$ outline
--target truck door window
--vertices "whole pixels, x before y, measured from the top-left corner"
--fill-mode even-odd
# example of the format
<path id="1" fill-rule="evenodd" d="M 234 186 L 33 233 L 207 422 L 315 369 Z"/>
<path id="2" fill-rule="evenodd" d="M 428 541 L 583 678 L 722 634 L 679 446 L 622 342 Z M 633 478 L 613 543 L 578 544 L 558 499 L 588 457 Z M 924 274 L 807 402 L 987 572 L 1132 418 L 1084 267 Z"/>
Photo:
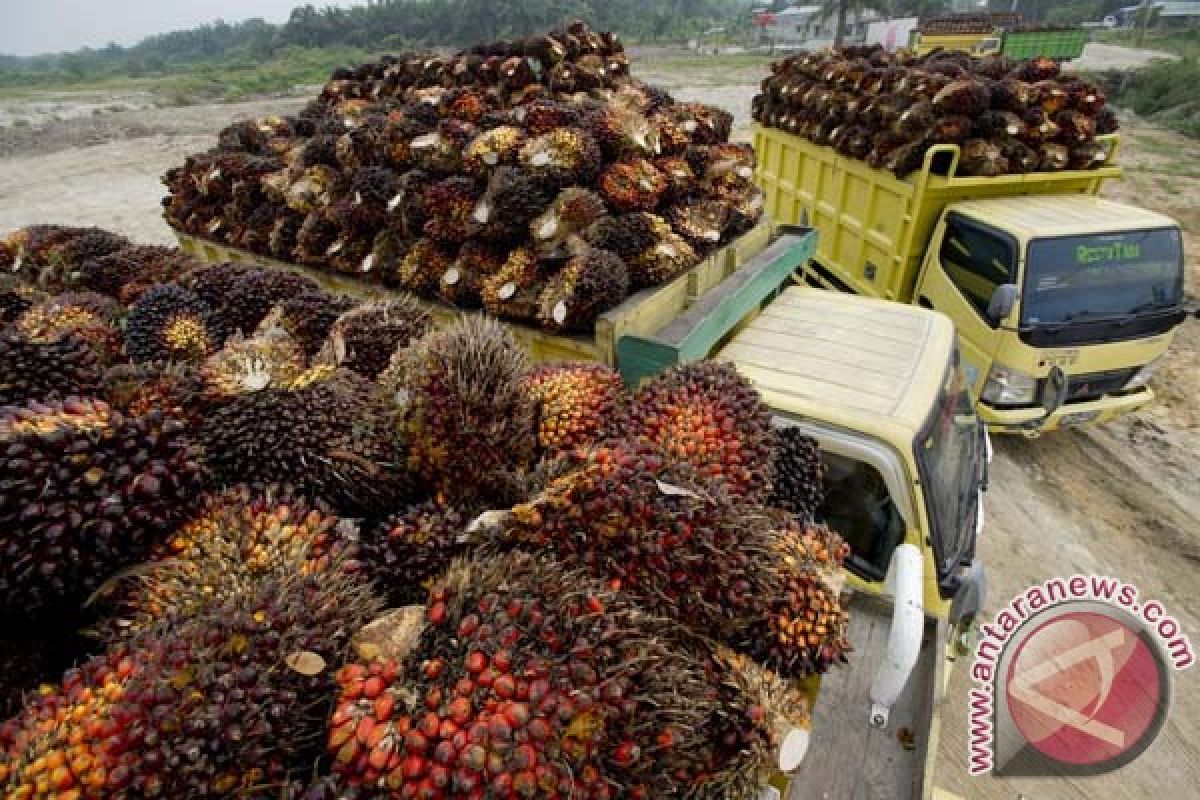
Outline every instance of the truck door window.
<path id="1" fill-rule="evenodd" d="M 816 515 L 819 520 L 838 532 L 851 547 L 851 553 L 846 565 L 862 578 L 881 581 L 886 573 L 894 549 L 904 539 L 905 525 L 878 470 L 865 463 L 823 450 L 821 456 L 825 469 L 823 502 Z"/>
<path id="2" fill-rule="evenodd" d="M 1015 248 L 1010 239 L 955 214 L 948 216 L 939 256 L 942 267 L 949 278 L 981 316 L 986 317 L 987 308 L 996 286 L 1006 283 L 1015 283 Z"/>

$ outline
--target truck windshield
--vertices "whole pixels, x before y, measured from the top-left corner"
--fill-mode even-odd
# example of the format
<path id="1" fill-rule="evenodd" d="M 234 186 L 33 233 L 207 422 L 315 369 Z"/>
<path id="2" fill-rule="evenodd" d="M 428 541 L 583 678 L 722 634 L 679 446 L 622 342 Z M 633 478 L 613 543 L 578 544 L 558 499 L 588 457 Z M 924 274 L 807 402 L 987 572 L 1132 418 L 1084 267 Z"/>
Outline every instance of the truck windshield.
<path id="1" fill-rule="evenodd" d="M 956 351 L 954 361 L 947 373 L 937 404 L 916 443 L 916 455 L 925 491 L 939 582 L 944 594 L 954 591 L 958 565 L 973 555 L 978 495 L 982 479 L 985 458 L 982 429 L 972 409 L 965 378 Z"/>
<path id="2" fill-rule="evenodd" d="M 1179 229 L 1154 229 L 1118 233 L 1036 239 L 1029 243 L 1022 302 L 1022 324 L 1032 326 L 1058 326 L 1068 323 L 1110 322 L 1179 307 L 1183 293 L 1183 264 L 1181 238 Z"/>

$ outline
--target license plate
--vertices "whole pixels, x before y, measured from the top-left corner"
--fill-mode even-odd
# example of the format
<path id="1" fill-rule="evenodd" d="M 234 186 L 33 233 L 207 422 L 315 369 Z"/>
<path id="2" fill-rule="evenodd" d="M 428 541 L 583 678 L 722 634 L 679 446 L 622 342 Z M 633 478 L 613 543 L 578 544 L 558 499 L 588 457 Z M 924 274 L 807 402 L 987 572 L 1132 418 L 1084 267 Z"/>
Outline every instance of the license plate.
<path id="1" fill-rule="evenodd" d="M 1100 413 L 1099 411 L 1091 411 L 1087 412 L 1079 412 L 1064 415 L 1059 422 L 1060 427 L 1071 427 L 1083 425 L 1096 419 Z"/>

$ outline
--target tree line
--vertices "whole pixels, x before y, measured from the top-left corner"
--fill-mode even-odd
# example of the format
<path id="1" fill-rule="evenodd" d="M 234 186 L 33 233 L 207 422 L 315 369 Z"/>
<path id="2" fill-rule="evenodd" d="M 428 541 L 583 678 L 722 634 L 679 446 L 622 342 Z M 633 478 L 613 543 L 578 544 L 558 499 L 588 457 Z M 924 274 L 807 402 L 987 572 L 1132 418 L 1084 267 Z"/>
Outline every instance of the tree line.
<path id="1" fill-rule="evenodd" d="M 153 35 L 128 48 L 114 44 L 67 53 L 22 57 L 0 55 L 0 72 L 36 74 L 50 72 L 77 79 L 122 75 L 135 77 L 168 73 L 195 66 L 236 61 L 263 62 L 290 48 L 346 47 L 377 51 L 464 46 L 476 42 L 519 37 L 580 18 L 602 30 L 615 30 L 631 42 L 680 42 L 720 27 L 731 35 L 752 25 L 749 0 L 368 0 L 368 4 L 349 8 L 302 6 L 294 9 L 286 23 L 275 25 L 256 18 L 233 24 L 219 21 L 191 29 Z"/>

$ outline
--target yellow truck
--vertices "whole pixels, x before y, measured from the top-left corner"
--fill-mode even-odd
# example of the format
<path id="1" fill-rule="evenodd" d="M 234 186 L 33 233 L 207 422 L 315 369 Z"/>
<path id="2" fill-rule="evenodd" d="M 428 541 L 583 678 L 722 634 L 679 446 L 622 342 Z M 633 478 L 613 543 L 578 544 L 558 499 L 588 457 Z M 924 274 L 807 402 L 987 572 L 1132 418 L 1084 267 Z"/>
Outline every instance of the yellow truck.
<path id="1" fill-rule="evenodd" d="M 780 130 L 756 127 L 757 179 L 765 192 L 767 212 L 778 222 L 811 225 L 821 233 L 816 254 L 797 275 L 810 285 L 935 309 L 950 317 L 957 329 L 967 378 L 979 415 L 992 431 L 1033 436 L 1055 429 L 1105 421 L 1147 405 L 1155 396 L 1147 384 L 1186 314 L 1184 307 L 1182 235 L 1178 223 L 1166 216 L 1096 197 L 1104 181 L 1122 174 L 1114 164 L 1117 136 L 1100 137 L 1108 149 L 1107 165 L 1098 169 L 981 177 L 958 175 L 958 145 L 937 145 L 926 154 L 922 168 L 902 179 Z"/>
<path id="2" fill-rule="evenodd" d="M 927 800 L 935 796 L 933 772 L 938 736 L 938 711 L 951 663 L 984 600 L 984 570 L 975 554 L 990 447 L 969 400 L 953 327 L 945 316 L 928 310 L 790 285 L 792 275 L 816 252 L 816 232 L 763 225 L 667 285 L 636 293 L 602 317 L 592 335 L 567 337 L 512 323 L 511 330 L 537 360 L 598 360 L 616 367 L 632 385 L 672 364 L 708 358 L 727 359 L 752 381 L 771 408 L 776 426 L 796 426 L 817 440 L 826 470 L 826 493 L 820 516 L 851 543 L 846 582 L 851 595 L 851 663 L 807 685 L 814 707 L 812 732 L 793 732 L 780 765 L 789 771 L 763 793 L 770 797 L 882 797 Z M 236 261 L 305 272 L 333 290 L 369 296 L 395 293 L 347 276 L 307 270 L 180 233 L 183 250 L 209 261 Z M 430 302 L 437 319 L 447 321 L 464 312 Z M 911 743 L 897 733 L 911 730 Z"/>

